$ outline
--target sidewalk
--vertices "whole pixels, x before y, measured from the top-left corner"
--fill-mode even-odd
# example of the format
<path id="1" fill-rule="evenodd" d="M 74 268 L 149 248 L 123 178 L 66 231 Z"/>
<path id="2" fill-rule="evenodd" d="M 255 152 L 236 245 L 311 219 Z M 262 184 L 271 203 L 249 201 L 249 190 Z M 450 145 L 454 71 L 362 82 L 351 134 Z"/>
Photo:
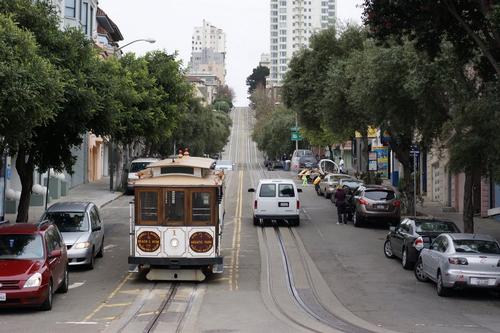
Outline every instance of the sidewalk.
<path id="1" fill-rule="evenodd" d="M 462 213 L 450 212 L 443 212 L 443 208 L 440 204 L 436 202 L 429 201 L 417 206 L 417 214 L 427 215 L 450 220 L 456 223 L 459 228 L 463 231 L 463 217 Z M 490 218 L 475 217 L 474 222 L 475 232 L 490 235 L 500 241 L 500 221 Z"/>
<path id="2" fill-rule="evenodd" d="M 69 201 L 93 201 L 99 208 L 119 197 L 124 193 L 120 192 L 111 192 L 109 189 L 109 177 L 104 177 L 97 181 L 76 186 L 68 191 L 68 195 L 55 200 L 50 200 L 48 207 L 56 202 Z M 45 207 L 30 207 L 29 212 L 29 222 L 33 223 L 39 220 L 45 209 Z M 16 219 L 16 214 L 7 214 L 6 219 L 14 223 Z"/>

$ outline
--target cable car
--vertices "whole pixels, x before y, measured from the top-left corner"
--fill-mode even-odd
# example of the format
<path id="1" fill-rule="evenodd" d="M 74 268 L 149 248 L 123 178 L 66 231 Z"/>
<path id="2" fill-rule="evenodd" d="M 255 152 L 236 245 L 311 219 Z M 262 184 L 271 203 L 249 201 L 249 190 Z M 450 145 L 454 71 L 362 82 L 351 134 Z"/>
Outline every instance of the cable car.
<path id="1" fill-rule="evenodd" d="M 224 170 L 215 170 L 215 160 L 208 158 L 192 157 L 186 152 L 177 158 L 161 160 L 148 165 L 146 169 L 138 173 L 139 179 L 134 182 L 135 196 L 130 206 L 130 251 L 128 260 L 130 271 L 137 272 L 144 269 L 149 270 L 146 276 L 147 280 L 164 280 L 203 281 L 208 273 L 223 273 L 223 258 L 220 251 L 223 227 L 224 209 Z"/>

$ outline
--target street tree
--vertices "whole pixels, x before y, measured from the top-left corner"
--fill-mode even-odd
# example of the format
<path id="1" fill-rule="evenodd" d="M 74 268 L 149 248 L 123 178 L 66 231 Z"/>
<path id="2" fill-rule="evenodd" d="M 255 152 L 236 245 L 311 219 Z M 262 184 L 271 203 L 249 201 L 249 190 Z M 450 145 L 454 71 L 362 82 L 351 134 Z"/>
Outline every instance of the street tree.
<path id="1" fill-rule="evenodd" d="M 454 59 L 450 63 L 455 65 L 455 70 L 449 77 L 453 77 L 446 89 L 453 98 L 448 106 L 451 111 L 453 128 L 451 135 L 448 126 L 446 135 L 454 139 L 447 141 L 451 153 L 450 168 L 457 171 L 464 171 L 466 179 L 464 186 L 464 228 L 466 232 L 474 232 L 472 199 L 474 189 L 480 186 L 478 173 L 484 177 L 495 173 L 485 171 L 490 160 L 500 154 L 491 143 L 485 152 L 482 140 L 472 140 L 464 146 L 454 133 L 470 134 L 469 138 L 474 139 L 474 133 L 483 133 L 484 137 L 492 140 L 486 130 L 491 122 L 496 118 L 486 111 L 485 103 L 491 100 L 491 90 L 498 85 L 500 50 L 500 6 L 492 1 L 453 1 L 449 0 L 439 1 L 398 1 L 366 0 L 365 5 L 365 21 L 376 38 L 383 41 L 393 38 L 402 41 L 405 37 L 416 41 L 417 48 L 426 50 L 432 57 L 443 53 L 443 46 L 451 45 L 451 49 Z M 459 152 L 469 157 L 466 163 L 459 165 L 464 161 L 453 152 Z M 466 101 L 461 98 L 468 95 Z"/>
<path id="2" fill-rule="evenodd" d="M 217 88 L 217 94 L 213 103 L 214 105 L 218 102 L 222 101 L 227 103 L 228 104 L 230 109 L 232 109 L 234 105 L 233 105 L 235 94 L 232 88 L 231 88 L 227 85 L 219 85 Z"/>
<path id="3" fill-rule="evenodd" d="M 64 84 L 59 71 L 48 61 L 39 55 L 39 48 L 32 33 L 18 27 L 9 15 L 0 14 L 0 138 L 0 157 L 7 151 L 11 154 L 15 154 L 19 148 L 24 142 L 32 140 L 33 129 L 43 125 L 52 120 L 57 112 L 62 101 Z"/>
<path id="4" fill-rule="evenodd" d="M 264 66 L 260 65 L 253 69 L 253 70 L 251 75 L 247 77 L 246 82 L 246 83 L 248 87 L 248 93 L 251 95 L 257 88 L 261 88 L 265 89 L 266 87 L 266 77 L 269 76 L 269 68 Z"/>
<path id="5" fill-rule="evenodd" d="M 386 40 L 395 37 L 402 41 L 406 38 L 416 41 L 416 48 L 424 49 L 433 57 L 441 52 L 442 41 L 446 40 L 452 43 L 460 60 L 465 63 L 479 58 L 476 64 L 482 79 L 500 75 L 500 5 L 494 1 L 482 0 L 468 0 L 462 1 L 444 0 L 440 1 L 428 0 L 412 0 L 398 1 L 376 0 L 364 0 L 364 20 L 375 37 L 382 40 Z"/>
<path id="6" fill-rule="evenodd" d="M 181 63 L 177 58 L 177 54 L 168 54 L 163 51 L 154 51 L 146 54 L 145 59 L 147 63 L 148 72 L 155 80 L 156 85 L 159 89 L 159 105 L 151 110 L 155 114 L 151 118 L 152 122 L 148 124 L 148 131 L 145 136 L 148 155 L 158 154 L 163 155 L 168 154 L 171 150 L 165 151 L 164 145 L 172 136 L 173 131 L 178 124 L 182 114 L 188 110 L 189 101 L 192 95 L 192 88 L 185 78 L 181 67 Z"/>

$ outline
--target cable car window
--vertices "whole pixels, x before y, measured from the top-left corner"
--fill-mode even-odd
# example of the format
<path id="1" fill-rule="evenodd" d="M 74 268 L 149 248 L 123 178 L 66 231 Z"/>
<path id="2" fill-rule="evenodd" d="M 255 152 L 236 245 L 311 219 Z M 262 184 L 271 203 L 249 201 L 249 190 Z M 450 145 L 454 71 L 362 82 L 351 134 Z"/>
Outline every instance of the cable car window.
<path id="1" fill-rule="evenodd" d="M 142 191 L 139 196 L 140 198 L 140 215 L 141 221 L 152 221 L 156 222 L 158 219 L 158 192 L 154 191 Z"/>
<path id="2" fill-rule="evenodd" d="M 192 167 L 174 166 L 170 166 L 168 167 L 162 167 L 161 170 L 161 174 L 189 174 L 194 175 L 194 168 Z"/>
<path id="3" fill-rule="evenodd" d="M 184 225 L 185 215 L 185 211 L 184 213 L 185 208 L 184 203 L 185 205 L 185 195 L 184 191 L 171 191 L 169 190 L 165 192 L 165 204 L 164 209 L 165 207 L 165 221 L 166 225 Z"/>
<path id="4" fill-rule="evenodd" d="M 200 225 L 211 225 L 211 193 L 207 192 L 192 192 L 192 213 L 191 220 L 193 224 Z"/>

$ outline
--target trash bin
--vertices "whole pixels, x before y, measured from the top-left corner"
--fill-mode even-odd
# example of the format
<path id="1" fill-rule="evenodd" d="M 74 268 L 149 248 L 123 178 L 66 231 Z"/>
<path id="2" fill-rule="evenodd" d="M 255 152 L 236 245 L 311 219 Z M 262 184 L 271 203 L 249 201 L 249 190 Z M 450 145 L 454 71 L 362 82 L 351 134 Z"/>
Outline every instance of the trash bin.
<path id="1" fill-rule="evenodd" d="M 290 160 L 286 160 L 285 162 L 284 160 L 284 165 L 283 167 L 284 171 L 290 171 L 291 162 Z"/>

